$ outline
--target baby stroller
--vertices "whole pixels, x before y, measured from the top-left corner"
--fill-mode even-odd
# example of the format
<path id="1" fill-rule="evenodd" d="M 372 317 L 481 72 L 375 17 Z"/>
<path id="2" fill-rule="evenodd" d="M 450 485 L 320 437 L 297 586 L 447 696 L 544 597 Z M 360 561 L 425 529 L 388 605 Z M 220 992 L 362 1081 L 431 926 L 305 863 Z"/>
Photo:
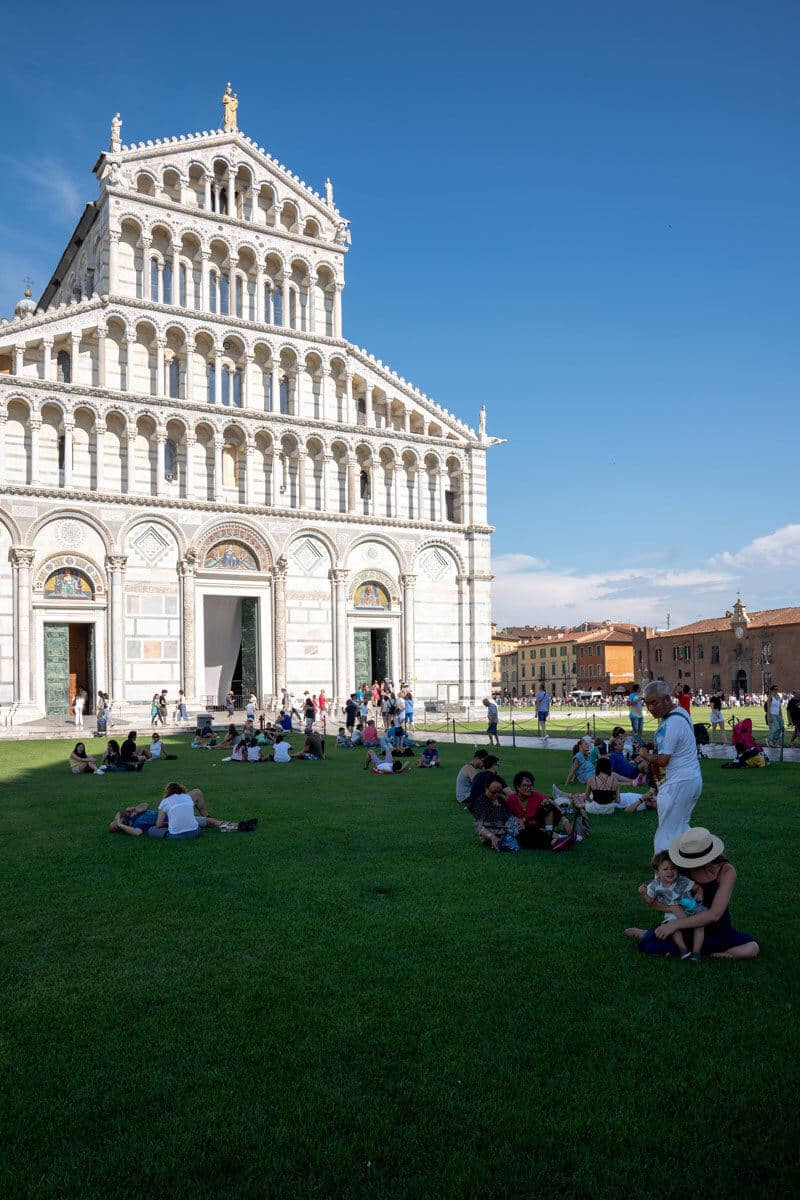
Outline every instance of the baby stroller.
<path id="1" fill-rule="evenodd" d="M 755 742 L 752 736 L 752 722 L 751 718 L 746 718 L 734 724 L 732 739 L 736 754 L 736 759 L 722 764 L 724 769 L 754 768 L 766 767 L 769 763 L 769 758 L 764 752 L 762 746 Z"/>
<path id="2" fill-rule="evenodd" d="M 699 759 L 706 757 L 702 748 L 709 745 L 710 740 L 708 723 L 703 722 L 698 722 L 693 724 L 694 735 Z"/>

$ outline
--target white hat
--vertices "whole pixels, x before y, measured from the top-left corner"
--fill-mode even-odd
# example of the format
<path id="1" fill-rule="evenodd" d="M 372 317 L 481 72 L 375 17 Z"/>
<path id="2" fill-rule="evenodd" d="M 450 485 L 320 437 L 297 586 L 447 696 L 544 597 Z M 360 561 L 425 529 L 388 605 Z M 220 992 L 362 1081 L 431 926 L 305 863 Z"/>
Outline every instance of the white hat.
<path id="1" fill-rule="evenodd" d="M 676 866 L 688 868 L 697 868 L 708 864 L 721 855 L 724 849 L 724 842 L 704 827 L 695 827 L 678 836 L 669 845 L 668 852 L 671 860 Z"/>

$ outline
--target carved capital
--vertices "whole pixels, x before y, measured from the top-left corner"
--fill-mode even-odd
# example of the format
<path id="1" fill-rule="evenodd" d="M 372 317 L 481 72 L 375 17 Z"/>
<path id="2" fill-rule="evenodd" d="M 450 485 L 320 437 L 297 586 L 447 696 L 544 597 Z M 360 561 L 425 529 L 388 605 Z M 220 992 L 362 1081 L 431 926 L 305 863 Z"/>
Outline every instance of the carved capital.
<path id="1" fill-rule="evenodd" d="M 120 572 L 124 571 L 127 563 L 127 555 L 108 555 L 106 558 L 106 568 L 112 572 Z"/>
<path id="2" fill-rule="evenodd" d="M 336 584 L 345 585 L 350 573 L 348 568 L 331 568 L 329 571 L 329 578 Z"/>
<path id="3" fill-rule="evenodd" d="M 278 582 L 285 583 L 285 581 L 288 569 L 288 561 L 285 556 L 281 556 L 276 562 L 272 570 L 272 576 L 276 583 Z"/>
<path id="4" fill-rule="evenodd" d="M 12 546 L 9 551 L 9 557 L 13 566 L 18 568 L 21 567 L 30 568 L 33 564 L 35 557 L 35 549 L 23 547 L 14 547 Z"/>
<path id="5" fill-rule="evenodd" d="M 418 576 L 415 574 L 405 573 L 400 575 L 399 581 L 403 589 L 413 589 L 416 585 Z"/>

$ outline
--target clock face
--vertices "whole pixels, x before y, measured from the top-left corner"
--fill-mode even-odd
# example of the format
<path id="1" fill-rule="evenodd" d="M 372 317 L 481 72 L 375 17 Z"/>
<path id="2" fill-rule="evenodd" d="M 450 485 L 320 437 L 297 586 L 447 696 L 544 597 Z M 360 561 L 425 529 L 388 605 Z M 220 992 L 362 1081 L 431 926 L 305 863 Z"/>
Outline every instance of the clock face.
<path id="1" fill-rule="evenodd" d="M 744 635 L 744 628 L 741 626 L 737 626 L 735 630 L 735 636 L 740 640 Z"/>

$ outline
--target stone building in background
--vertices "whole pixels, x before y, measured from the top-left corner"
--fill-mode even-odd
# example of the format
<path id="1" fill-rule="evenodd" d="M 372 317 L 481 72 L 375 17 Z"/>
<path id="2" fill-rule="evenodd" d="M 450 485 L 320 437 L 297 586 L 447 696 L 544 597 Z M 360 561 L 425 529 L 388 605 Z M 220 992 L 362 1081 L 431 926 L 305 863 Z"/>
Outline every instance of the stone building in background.
<path id="1" fill-rule="evenodd" d="M 284 686 L 342 697 L 357 684 L 383 677 L 410 682 L 417 697 L 478 701 L 490 688 L 490 531 L 486 515 L 486 421 L 475 431 L 344 335 L 342 296 L 350 234 L 328 180 L 321 196 L 241 132 L 227 92 L 224 129 L 122 146 L 119 117 L 112 122 L 110 146 L 95 161 L 98 197 L 88 204 L 38 304 L 26 293 L 11 322 L 0 323 L 0 576 L 0 704 L 17 706 L 17 718 L 65 711 L 76 686 L 109 692 L 116 703 L 147 701 L 158 688 L 183 688 L 192 704 L 218 703 L 226 692 L 255 690 L 266 703 Z"/>

